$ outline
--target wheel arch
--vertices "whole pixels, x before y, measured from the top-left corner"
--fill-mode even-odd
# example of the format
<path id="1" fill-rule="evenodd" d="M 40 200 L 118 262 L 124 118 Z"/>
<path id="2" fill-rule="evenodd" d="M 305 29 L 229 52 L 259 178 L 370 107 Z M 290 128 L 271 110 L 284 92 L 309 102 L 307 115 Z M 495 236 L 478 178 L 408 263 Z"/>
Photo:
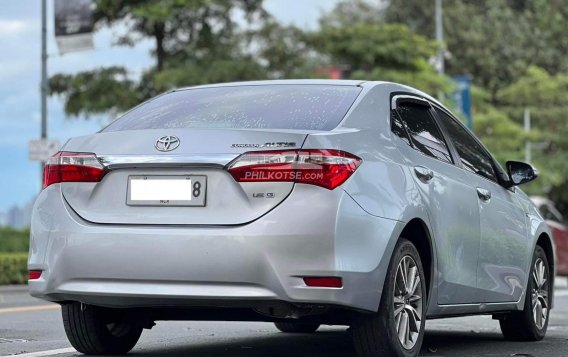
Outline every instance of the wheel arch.
<path id="1" fill-rule="evenodd" d="M 551 238 L 547 233 L 543 232 L 539 236 L 536 242 L 536 245 L 540 246 L 545 252 L 548 261 L 551 283 L 552 289 L 550 303 L 552 309 L 554 306 L 554 284 L 556 272 L 555 265 L 555 251 L 554 244 Z"/>
<path id="2" fill-rule="evenodd" d="M 414 218 L 407 223 L 401 232 L 400 237 L 406 238 L 415 245 L 419 253 L 425 273 L 426 279 L 427 295 L 429 300 L 431 299 L 434 288 L 435 268 L 435 257 L 432 236 L 426 223 L 421 218 Z"/>

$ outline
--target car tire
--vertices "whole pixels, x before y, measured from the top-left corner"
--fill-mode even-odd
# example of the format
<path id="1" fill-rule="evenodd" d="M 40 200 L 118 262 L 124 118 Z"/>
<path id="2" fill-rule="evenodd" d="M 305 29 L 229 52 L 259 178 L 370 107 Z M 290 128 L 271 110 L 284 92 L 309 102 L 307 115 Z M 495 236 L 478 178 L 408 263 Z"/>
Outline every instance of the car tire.
<path id="1" fill-rule="evenodd" d="M 89 355 L 119 355 L 128 353 L 136 344 L 142 333 L 142 327 L 132 323 L 125 319 L 120 319 L 116 322 L 116 314 L 112 314 L 108 313 L 108 309 L 77 303 L 70 303 L 62 305 L 62 313 L 64 328 L 69 341 L 74 348 L 79 352 Z"/>
<path id="2" fill-rule="evenodd" d="M 397 243 L 386 275 L 379 308 L 377 313 L 361 316 L 352 327 L 355 349 L 360 357 L 392 356 L 402 356 L 407 357 L 418 356 L 424 335 L 427 297 L 426 282 L 423 268 L 419 254 L 416 248 L 409 240 L 401 238 Z M 416 282 L 417 277 L 421 280 Z"/>
<path id="3" fill-rule="evenodd" d="M 549 319 L 550 307 L 550 298 L 552 295 L 552 288 L 550 271 L 546 254 L 542 247 L 536 245 L 531 267 L 523 311 L 517 311 L 505 314 L 499 320 L 502 333 L 506 340 L 521 341 L 537 341 L 543 339 L 546 333 Z"/>
<path id="4" fill-rule="evenodd" d="M 320 324 L 310 323 L 288 322 L 277 322 L 273 324 L 275 324 L 276 328 L 282 332 L 289 333 L 313 333 L 319 328 Z"/>

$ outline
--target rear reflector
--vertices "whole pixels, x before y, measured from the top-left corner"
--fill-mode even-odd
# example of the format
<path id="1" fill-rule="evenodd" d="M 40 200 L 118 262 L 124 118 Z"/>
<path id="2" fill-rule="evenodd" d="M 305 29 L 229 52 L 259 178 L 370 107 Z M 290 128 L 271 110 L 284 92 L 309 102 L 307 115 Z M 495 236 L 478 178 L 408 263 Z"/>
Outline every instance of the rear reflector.
<path id="1" fill-rule="evenodd" d="M 42 274 L 42 271 L 40 270 L 33 270 L 29 271 L 29 280 L 36 280 L 40 278 Z"/>
<path id="2" fill-rule="evenodd" d="M 334 150 L 306 149 L 308 150 L 288 150 L 248 152 L 240 156 L 228 165 L 228 170 L 237 182 L 294 182 L 315 185 L 332 190 L 346 181 L 355 171 L 361 162 L 360 158 L 344 151 Z"/>
<path id="3" fill-rule="evenodd" d="M 316 287 L 337 288 L 342 288 L 342 279 L 338 277 L 304 277 L 303 279 L 305 284 L 309 287 Z"/>
<path id="4" fill-rule="evenodd" d="M 97 158 L 95 154 L 91 153 L 67 152 L 58 152 L 50 158 L 44 166 L 43 181 L 43 188 L 47 187 L 52 184 L 63 182 L 99 182 L 105 174 L 104 168 Z"/>

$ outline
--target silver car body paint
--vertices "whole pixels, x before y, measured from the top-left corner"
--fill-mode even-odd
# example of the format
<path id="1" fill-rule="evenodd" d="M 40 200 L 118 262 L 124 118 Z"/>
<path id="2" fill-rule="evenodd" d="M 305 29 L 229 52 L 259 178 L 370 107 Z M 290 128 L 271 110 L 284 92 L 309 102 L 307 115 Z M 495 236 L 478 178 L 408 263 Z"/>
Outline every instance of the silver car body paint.
<path id="1" fill-rule="evenodd" d="M 100 183 L 64 183 L 51 185 L 40 194 L 33 209 L 29 268 L 43 270 L 42 278 L 29 282 L 31 295 L 52 301 L 74 301 L 114 307 L 164 306 L 233 306 L 236 301 L 255 307 L 255 301 L 283 301 L 296 304 L 326 304 L 367 311 L 377 311 L 387 268 L 395 245 L 408 221 L 420 221 L 428 231 L 433 253 L 427 315 L 431 317 L 522 309 L 535 245 L 540 235 L 551 235 L 543 220 L 526 195 L 518 188 L 508 189 L 458 167 L 421 154 L 390 132 L 391 96 L 399 92 L 417 96 L 441 107 L 435 99 L 410 87 L 384 82 L 334 81 L 268 81 L 227 84 L 219 86 L 282 84 L 318 84 L 360 86 L 362 91 L 340 124 L 331 131 L 288 130 L 168 129 L 104 132 L 70 140 L 62 150 L 96 153 L 109 172 Z M 290 149 L 340 149 L 361 157 L 363 163 L 343 185 L 333 190 L 309 185 L 282 182 L 237 184 L 223 167 L 244 152 L 268 148 L 246 146 L 273 142 L 295 143 Z M 125 204 L 128 175 L 207 175 L 207 207 L 133 207 Z M 306 287 L 301 276 L 336 276 L 344 278 L 340 289 Z M 180 139 L 179 149 L 159 153 L 154 147 L 156 138 L 173 134 Z M 433 179 L 427 183 L 418 179 L 414 171 L 422 167 L 432 171 Z M 479 201 L 476 191 L 479 187 L 490 190 L 493 196 L 488 203 Z M 253 195 L 259 192 L 273 192 L 273 198 L 260 200 Z"/>

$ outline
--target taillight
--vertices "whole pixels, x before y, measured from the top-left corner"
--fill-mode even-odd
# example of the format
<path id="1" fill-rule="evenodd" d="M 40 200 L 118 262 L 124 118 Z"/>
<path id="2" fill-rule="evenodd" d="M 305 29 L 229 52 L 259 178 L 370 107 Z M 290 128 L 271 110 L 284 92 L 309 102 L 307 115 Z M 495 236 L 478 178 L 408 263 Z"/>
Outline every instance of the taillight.
<path id="1" fill-rule="evenodd" d="M 69 152 L 58 152 L 49 159 L 44 166 L 43 181 L 43 188 L 47 187 L 52 184 L 63 182 L 99 182 L 105 174 L 104 168 L 97 158 L 95 154 L 91 153 Z"/>
<path id="2" fill-rule="evenodd" d="M 288 150 L 248 152 L 240 156 L 228 165 L 228 170 L 237 182 L 295 182 L 320 186 L 332 190 L 347 180 L 355 171 L 361 162 L 359 157 L 340 150 L 314 149 Z"/>

